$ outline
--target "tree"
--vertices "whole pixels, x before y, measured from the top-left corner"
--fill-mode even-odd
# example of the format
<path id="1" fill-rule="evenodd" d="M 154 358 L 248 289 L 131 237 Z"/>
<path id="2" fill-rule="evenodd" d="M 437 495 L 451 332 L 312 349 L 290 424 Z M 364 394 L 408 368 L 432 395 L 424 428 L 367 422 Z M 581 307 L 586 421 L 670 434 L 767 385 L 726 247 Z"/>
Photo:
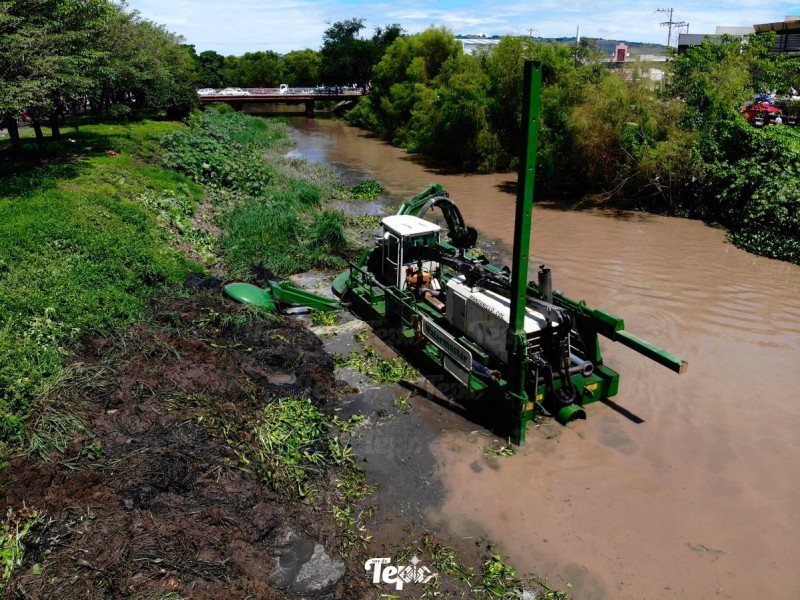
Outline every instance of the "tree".
<path id="1" fill-rule="evenodd" d="M 373 63 L 373 48 L 371 43 L 357 36 L 364 27 L 362 19 L 352 19 L 335 23 L 324 31 L 321 57 L 320 76 L 325 83 L 336 85 L 364 84 L 369 81 Z"/>
<path id="2" fill-rule="evenodd" d="M 193 47 L 182 45 L 179 37 L 108 0 L 8 0 L 0 4 L 0 119 L 10 132 L 13 152 L 18 156 L 20 148 L 15 122 L 22 111 L 31 117 L 39 146 L 43 146 L 42 121 L 49 118 L 54 138 L 59 136 L 58 119 L 77 97 L 90 97 L 95 106 L 127 105 L 167 112 L 171 116 L 186 115 L 195 104 Z"/>
<path id="3" fill-rule="evenodd" d="M 313 50 L 308 49 L 304 50 L 290 52 L 283 57 L 284 82 L 291 86 L 308 87 L 317 85 L 320 81 L 319 77 L 321 61 L 321 57 L 319 53 Z"/>
<path id="4" fill-rule="evenodd" d="M 230 57 L 225 60 L 225 67 L 224 74 L 227 85 L 246 87 L 276 87 L 283 82 L 283 63 L 278 54 L 272 51 L 247 52 L 242 57 Z"/>
<path id="5" fill-rule="evenodd" d="M 684 54 L 676 56 L 672 64 L 671 82 L 668 91 L 672 95 L 682 98 L 686 103 L 686 126 L 691 127 L 702 127 L 726 115 L 728 119 L 736 116 L 743 101 L 752 98 L 755 93 L 787 88 L 788 84 L 782 76 L 782 70 L 779 66 L 785 59 L 769 52 L 775 37 L 773 33 L 749 35 L 746 39 L 724 35 L 718 44 L 707 40 L 700 45 L 689 47 Z"/>
<path id="6" fill-rule="evenodd" d="M 97 66 L 96 73 L 98 88 L 92 97 L 94 106 L 110 110 L 114 107 L 130 106 L 157 112 L 165 111 L 170 118 L 181 118 L 187 115 L 197 103 L 195 76 L 195 62 L 187 49 L 181 45 L 182 39 L 159 25 L 139 18 L 137 14 L 120 11 L 113 20 L 108 21 L 103 42 L 107 60 Z"/>
<path id="7" fill-rule="evenodd" d="M 376 64 L 380 61 L 388 48 L 395 40 L 404 35 L 404 31 L 399 24 L 395 23 L 382 27 L 377 27 L 371 41 L 373 45 L 374 49 L 373 63 Z"/>
<path id="8" fill-rule="evenodd" d="M 433 110 L 429 91 L 435 88 L 433 81 L 439 74 L 447 59 L 463 54 L 462 46 L 446 28 L 430 28 L 421 33 L 406 37 L 398 37 L 387 49 L 380 61 L 372 71 L 372 91 L 369 96 L 361 100 L 355 110 L 347 115 L 350 122 L 376 130 L 381 137 L 401 146 L 421 147 L 426 146 L 427 132 L 421 132 L 414 142 L 409 135 L 411 128 L 410 121 L 413 111 L 417 113 L 417 123 L 429 122 L 422 116 L 426 110 Z"/>
<path id="9" fill-rule="evenodd" d="M 25 111 L 32 119 L 38 143 L 41 148 L 44 141 L 41 129 L 41 121 L 50 118 L 54 135 L 58 136 L 57 120 L 70 98 L 92 89 L 91 70 L 101 54 L 97 42 L 104 21 L 116 8 L 105 0 L 15 0 L 0 3 L 0 30 L 3 42 L 0 46 L 0 117 L 11 133 L 14 153 L 19 154 L 19 141 L 15 134 L 17 114 Z"/>
<path id="10" fill-rule="evenodd" d="M 495 140 L 489 129 L 487 92 L 489 88 L 489 79 L 476 58 L 458 53 L 452 55 L 442 65 L 432 87 L 433 93 L 423 95 L 423 101 L 418 103 L 412 110 L 409 138 L 409 149 L 421 151 L 469 170 L 474 170 L 487 161 L 481 152 L 491 146 L 496 147 Z M 490 164 L 488 170 L 493 168 L 495 164 Z M 424 102 L 429 97 L 431 102 Z"/>
<path id="11" fill-rule="evenodd" d="M 218 53 L 212 50 L 201 52 L 197 58 L 197 85 L 200 87 L 218 88 L 226 85 L 223 73 L 225 62 L 225 58 Z"/>

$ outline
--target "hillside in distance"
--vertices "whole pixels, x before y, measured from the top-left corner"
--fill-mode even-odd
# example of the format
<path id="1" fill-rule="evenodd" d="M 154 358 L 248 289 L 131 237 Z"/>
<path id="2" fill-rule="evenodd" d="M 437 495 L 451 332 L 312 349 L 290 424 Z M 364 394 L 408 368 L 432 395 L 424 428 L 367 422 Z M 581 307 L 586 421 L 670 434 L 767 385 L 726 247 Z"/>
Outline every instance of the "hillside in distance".
<path id="1" fill-rule="evenodd" d="M 610 40 L 601 38 L 583 37 L 582 39 L 588 40 L 594 43 L 600 52 L 607 54 L 613 54 L 618 43 L 625 43 L 629 48 L 629 54 L 632 56 L 645 55 L 666 55 L 667 45 L 642 42 L 637 42 L 622 40 Z M 574 37 L 561 37 L 557 38 L 535 37 L 533 39 L 538 42 L 558 44 L 574 44 L 577 39 Z M 499 39 L 503 36 L 497 35 L 491 36 L 470 34 L 472 35 L 457 35 L 457 39 Z"/>

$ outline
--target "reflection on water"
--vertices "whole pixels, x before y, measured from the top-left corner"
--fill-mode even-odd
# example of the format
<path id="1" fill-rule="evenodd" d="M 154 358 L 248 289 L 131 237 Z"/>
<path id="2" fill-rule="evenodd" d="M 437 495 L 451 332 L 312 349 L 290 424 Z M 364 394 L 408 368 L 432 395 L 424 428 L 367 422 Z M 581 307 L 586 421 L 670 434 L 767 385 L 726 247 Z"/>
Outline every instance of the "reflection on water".
<path id="1" fill-rule="evenodd" d="M 627 330 L 689 361 L 689 371 L 681 377 L 620 346 L 605 343 L 606 363 L 622 373 L 620 392 L 613 402 L 638 417 L 639 423 L 600 403 L 589 406 L 589 419 L 571 424 L 552 439 L 530 426 L 527 444 L 516 456 L 489 461 L 480 450 L 488 438 L 464 431 L 447 431 L 432 448 L 448 497 L 444 504 L 430 509 L 431 522 L 457 536 L 488 536 L 518 569 L 548 573 L 550 583 L 563 587 L 572 582 L 575 598 L 635 599 L 686 598 L 800 598 L 800 574 L 790 565 L 800 554 L 800 401 L 800 267 L 749 255 L 727 243 L 723 231 L 692 221 L 639 214 L 596 211 L 571 212 L 537 207 L 534 211 L 531 268 L 545 262 L 553 268 L 554 289 L 624 317 Z M 455 176 L 430 172 L 400 151 L 336 121 L 293 119 L 299 154 L 381 182 L 390 197 L 401 202 L 435 181 L 444 186 L 482 236 L 512 243 L 515 174 Z"/>

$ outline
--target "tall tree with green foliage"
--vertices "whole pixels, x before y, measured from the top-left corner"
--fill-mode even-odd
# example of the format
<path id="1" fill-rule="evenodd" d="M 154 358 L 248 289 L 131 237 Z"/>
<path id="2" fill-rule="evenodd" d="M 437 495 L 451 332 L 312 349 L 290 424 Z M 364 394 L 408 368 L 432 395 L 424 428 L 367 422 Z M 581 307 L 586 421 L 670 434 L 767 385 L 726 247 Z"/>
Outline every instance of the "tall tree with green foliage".
<path id="1" fill-rule="evenodd" d="M 181 46 L 181 39 L 109 0 L 11 0 L 0 3 L 0 119 L 11 134 L 13 151 L 18 154 L 20 147 L 15 123 L 21 112 L 31 117 L 40 147 L 45 143 L 40 124 L 49 118 L 54 137 L 58 137 L 58 119 L 78 97 L 88 97 L 96 107 L 124 106 L 134 101 L 137 108 L 148 108 L 175 116 L 186 115 L 197 102 L 194 90 L 194 64 L 187 48 Z"/>
<path id="2" fill-rule="evenodd" d="M 423 110 L 433 110 L 431 101 L 435 94 L 435 81 L 447 59 L 463 54 L 462 46 L 447 28 L 430 28 L 421 33 L 406 37 L 399 37 L 389 46 L 378 64 L 374 68 L 372 76 L 372 90 L 369 96 L 361 100 L 356 108 L 347 115 L 350 122 L 372 129 L 384 138 L 398 145 L 407 146 L 411 141 L 409 133 L 412 127 L 411 120 L 414 111 L 421 118 Z M 420 141 L 427 136 L 427 132 L 417 131 L 417 137 Z M 416 146 L 425 146 L 425 142 L 417 141 Z M 420 127 L 423 120 L 418 120 Z"/>
<path id="3" fill-rule="evenodd" d="M 321 50 L 321 61 L 320 76 L 326 84 L 347 85 L 355 83 L 363 84 L 369 80 L 374 56 L 372 45 L 369 41 L 359 37 L 359 33 L 364 29 L 363 19 L 356 18 L 335 23 L 325 30 L 323 37 L 323 44 Z"/>
<path id="4" fill-rule="evenodd" d="M 93 83 L 91 73 L 96 62 L 103 54 L 97 39 L 102 34 L 102 24 L 114 9 L 106 0 L 16 0 L 0 3 L 0 112 L 4 124 L 12 134 L 15 152 L 19 150 L 18 139 L 13 134 L 16 130 L 16 118 L 22 111 L 31 117 L 39 145 L 44 143 L 40 123 L 48 118 L 55 124 L 54 135 L 58 134 L 57 119 L 73 96 L 91 91 Z"/>
<path id="5" fill-rule="evenodd" d="M 284 64 L 279 55 L 272 51 L 247 52 L 240 57 L 229 57 L 225 59 L 224 79 L 227 85 L 250 88 L 267 87 L 276 87 L 282 83 L 284 78 Z"/>
<path id="6" fill-rule="evenodd" d="M 387 48 L 397 39 L 403 35 L 403 29 L 397 24 L 392 24 L 382 28 L 378 27 L 370 40 L 358 36 L 364 28 L 364 19 L 355 18 L 335 23 L 325 30 L 321 52 L 320 78 L 329 85 L 348 85 L 355 84 L 365 87 L 371 78 L 373 68 L 381 59 Z"/>
<path id="7" fill-rule="evenodd" d="M 224 77 L 225 57 L 211 49 L 200 53 L 197 57 L 197 86 L 202 87 L 218 88 L 226 85 Z"/>
<path id="8" fill-rule="evenodd" d="M 290 86 L 305 87 L 309 87 L 317 85 L 320 81 L 319 77 L 321 62 L 321 57 L 319 53 L 310 49 L 288 52 L 283 58 L 284 83 Z"/>

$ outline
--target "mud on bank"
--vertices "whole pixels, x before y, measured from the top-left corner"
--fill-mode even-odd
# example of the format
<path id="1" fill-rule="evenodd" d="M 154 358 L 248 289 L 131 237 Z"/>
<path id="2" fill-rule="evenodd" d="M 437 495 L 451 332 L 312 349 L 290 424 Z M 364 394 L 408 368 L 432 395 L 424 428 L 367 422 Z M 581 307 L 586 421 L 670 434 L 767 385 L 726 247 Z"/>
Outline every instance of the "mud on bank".
<path id="1" fill-rule="evenodd" d="M 7 598 L 283 598 L 285 588 L 308 597 L 365 597 L 363 576 L 338 559 L 338 535 L 329 510 L 337 493 L 335 469 L 317 487 L 318 498 L 314 503 L 286 502 L 265 481 L 265 474 L 254 459 L 254 430 L 267 404 L 288 396 L 306 398 L 319 410 L 329 416 L 344 385 L 335 382 L 333 364 L 318 339 L 301 324 L 286 318 L 263 319 L 225 299 L 217 288 L 189 290 L 183 297 L 156 305 L 149 320 L 115 336 L 86 339 L 62 378 L 45 393 L 28 430 L 34 445 L 30 457 L 17 456 L 4 474 L 3 504 L 25 514 L 38 511 L 43 516 L 24 541 L 25 559 L 1 594 Z M 305 561 L 313 564 L 312 574 L 298 572 Z"/>

